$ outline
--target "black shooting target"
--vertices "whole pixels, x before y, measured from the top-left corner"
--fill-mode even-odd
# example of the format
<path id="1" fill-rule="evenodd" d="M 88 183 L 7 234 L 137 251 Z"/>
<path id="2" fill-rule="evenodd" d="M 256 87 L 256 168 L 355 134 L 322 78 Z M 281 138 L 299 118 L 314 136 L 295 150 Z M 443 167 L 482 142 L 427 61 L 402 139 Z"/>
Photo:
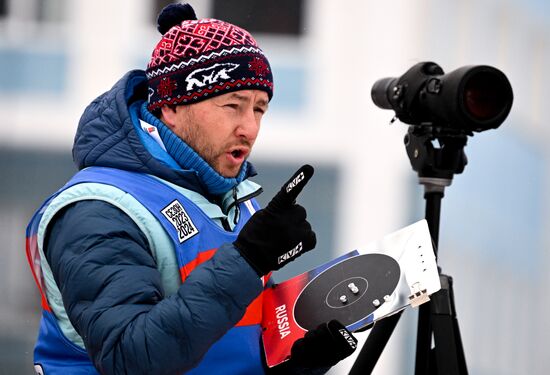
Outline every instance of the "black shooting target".
<path id="1" fill-rule="evenodd" d="M 366 254 L 349 258 L 327 269 L 312 280 L 302 291 L 295 303 L 294 312 L 295 321 L 302 328 L 308 330 L 314 329 L 320 324 L 336 319 L 346 326 L 353 324 L 367 317 L 375 311 L 377 307 L 376 299 L 380 304 L 384 303 L 384 297 L 392 295 L 400 279 L 400 268 L 398 262 L 392 257 L 382 254 Z"/>

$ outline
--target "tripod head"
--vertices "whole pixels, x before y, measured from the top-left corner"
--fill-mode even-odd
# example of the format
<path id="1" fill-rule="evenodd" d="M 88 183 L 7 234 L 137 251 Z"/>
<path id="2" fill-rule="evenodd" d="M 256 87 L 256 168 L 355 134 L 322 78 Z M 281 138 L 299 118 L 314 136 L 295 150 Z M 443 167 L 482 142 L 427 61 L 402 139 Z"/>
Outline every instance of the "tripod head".
<path id="1" fill-rule="evenodd" d="M 413 170 L 417 172 L 419 177 L 419 183 L 424 185 L 427 193 L 433 190 L 443 192 L 443 188 L 450 185 L 454 174 L 462 173 L 467 163 L 467 159 L 464 149 L 467 142 L 467 134 L 463 132 L 452 129 L 434 126 L 410 126 L 407 133 L 404 138 L 405 147 Z"/>

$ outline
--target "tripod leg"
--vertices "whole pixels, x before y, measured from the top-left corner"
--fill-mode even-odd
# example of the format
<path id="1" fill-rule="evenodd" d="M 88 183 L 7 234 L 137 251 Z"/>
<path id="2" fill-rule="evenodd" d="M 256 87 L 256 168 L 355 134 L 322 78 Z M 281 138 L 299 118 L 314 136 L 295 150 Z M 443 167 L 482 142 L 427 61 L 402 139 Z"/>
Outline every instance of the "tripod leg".
<path id="1" fill-rule="evenodd" d="M 432 300 L 424 304 L 419 307 L 417 335 L 416 351 L 415 374 L 430 374 L 430 364 L 431 362 L 430 357 L 432 338 L 431 303 L 432 305 L 433 296 L 432 294 Z"/>
<path id="2" fill-rule="evenodd" d="M 364 375 L 371 374 L 376 364 L 395 328 L 402 313 L 401 311 L 376 323 L 372 329 L 355 362 L 348 375 Z"/>
<path id="3" fill-rule="evenodd" d="M 435 364 L 438 374 L 452 374 L 460 375 L 467 374 L 467 369 L 454 303 L 454 298 L 452 286 L 452 277 L 445 275 L 440 276 L 442 288 L 440 291 L 432 295 L 431 308 L 432 317 L 433 333 L 435 348 Z"/>

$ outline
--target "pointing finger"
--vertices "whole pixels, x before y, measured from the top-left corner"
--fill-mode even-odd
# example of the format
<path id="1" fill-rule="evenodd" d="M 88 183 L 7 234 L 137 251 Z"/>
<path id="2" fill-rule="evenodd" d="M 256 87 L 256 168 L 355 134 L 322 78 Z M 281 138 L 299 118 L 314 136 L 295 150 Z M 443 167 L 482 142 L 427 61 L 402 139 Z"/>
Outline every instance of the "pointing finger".
<path id="1" fill-rule="evenodd" d="M 289 206 L 293 204 L 298 196 L 312 176 L 314 172 L 314 168 L 310 165 L 306 164 L 297 170 L 289 180 L 285 183 L 281 189 L 275 196 L 267 206 L 273 209 L 281 208 Z"/>

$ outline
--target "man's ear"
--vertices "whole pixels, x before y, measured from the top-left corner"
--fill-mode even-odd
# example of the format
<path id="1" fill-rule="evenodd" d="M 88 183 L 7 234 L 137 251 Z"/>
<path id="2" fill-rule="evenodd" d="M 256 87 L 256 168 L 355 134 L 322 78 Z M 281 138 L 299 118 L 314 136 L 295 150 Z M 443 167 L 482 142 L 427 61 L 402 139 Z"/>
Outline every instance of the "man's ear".
<path id="1" fill-rule="evenodd" d="M 173 131 L 176 126 L 176 114 L 177 116 L 176 106 L 172 106 L 164 105 L 161 108 L 161 115 L 160 120 L 164 123 Z"/>

